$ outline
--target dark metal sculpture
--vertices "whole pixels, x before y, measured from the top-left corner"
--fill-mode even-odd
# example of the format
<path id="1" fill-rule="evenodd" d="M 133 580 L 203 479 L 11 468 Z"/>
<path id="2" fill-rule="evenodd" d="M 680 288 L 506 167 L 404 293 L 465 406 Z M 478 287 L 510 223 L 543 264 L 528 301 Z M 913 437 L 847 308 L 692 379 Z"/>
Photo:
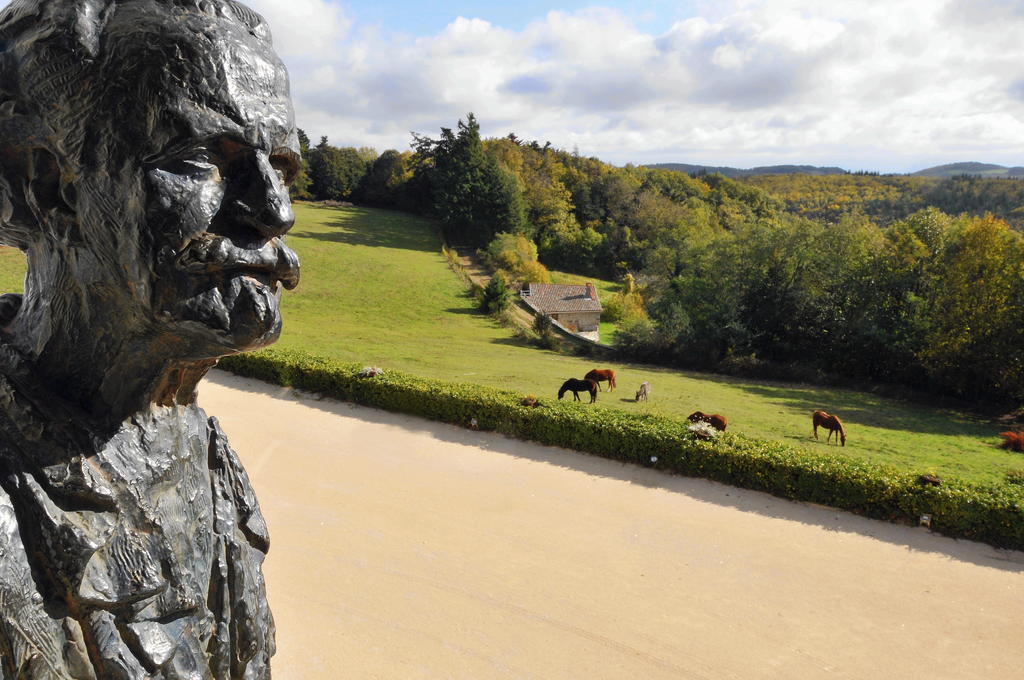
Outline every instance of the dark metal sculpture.
<path id="1" fill-rule="evenodd" d="M 22 248 L 29 262 L 24 296 L 0 296 L 0 679 L 269 678 L 275 637 L 260 567 L 269 546 L 266 526 L 246 474 L 216 422 L 195 405 L 197 383 L 219 357 L 271 344 L 280 332 L 279 293 L 298 281 L 298 260 L 280 239 L 294 221 L 286 189 L 300 162 L 286 72 L 273 50 L 263 18 L 233 0 L 15 0 L 0 13 L 0 243 Z"/>

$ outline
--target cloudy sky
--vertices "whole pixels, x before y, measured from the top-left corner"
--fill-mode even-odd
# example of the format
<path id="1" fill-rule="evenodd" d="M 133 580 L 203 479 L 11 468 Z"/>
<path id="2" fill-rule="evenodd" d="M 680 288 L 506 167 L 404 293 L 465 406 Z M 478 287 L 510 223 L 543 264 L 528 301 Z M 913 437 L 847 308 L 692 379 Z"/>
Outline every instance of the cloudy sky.
<path id="1" fill-rule="evenodd" d="M 616 163 L 682 162 L 746 167 L 782 163 L 803 163 L 900 173 L 947 162 L 978 161 L 1024 166 L 1024 0 L 609 0 L 605 2 L 521 0 L 488 3 L 444 0 L 244 0 L 270 20 L 277 48 L 290 68 L 298 122 L 314 140 L 326 134 L 333 144 L 408 149 L 411 131 L 432 135 L 474 111 L 486 137 L 513 133 Z"/>

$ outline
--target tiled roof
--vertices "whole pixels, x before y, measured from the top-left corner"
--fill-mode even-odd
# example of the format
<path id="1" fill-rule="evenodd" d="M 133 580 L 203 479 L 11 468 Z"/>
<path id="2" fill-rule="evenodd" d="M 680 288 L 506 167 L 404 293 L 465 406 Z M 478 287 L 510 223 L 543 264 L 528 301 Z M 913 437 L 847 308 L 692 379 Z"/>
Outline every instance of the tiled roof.
<path id="1" fill-rule="evenodd" d="M 602 307 L 597 297 L 596 290 L 592 284 L 573 285 L 565 284 L 546 284 L 530 283 L 523 293 L 523 297 L 531 306 L 547 313 L 601 311 Z"/>

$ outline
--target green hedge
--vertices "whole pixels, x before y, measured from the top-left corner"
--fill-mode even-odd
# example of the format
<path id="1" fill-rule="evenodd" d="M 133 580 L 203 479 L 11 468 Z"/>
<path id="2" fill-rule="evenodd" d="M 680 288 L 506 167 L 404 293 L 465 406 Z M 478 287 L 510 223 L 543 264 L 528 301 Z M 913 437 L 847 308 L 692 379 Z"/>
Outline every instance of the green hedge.
<path id="1" fill-rule="evenodd" d="M 359 404 L 465 426 L 476 420 L 476 427 L 545 444 L 559 446 L 684 475 L 705 478 L 790 499 L 818 503 L 877 518 L 915 522 L 924 514 L 932 515 L 932 529 L 948 535 L 987 542 L 995 546 L 1024 549 L 1024 489 L 1015 485 L 982 486 L 948 478 L 938 487 L 918 485 L 916 475 L 880 465 L 801 450 L 777 442 L 761 441 L 726 432 L 709 441 L 697 439 L 683 422 L 649 414 L 634 414 L 614 409 L 549 400 L 536 407 L 521 406 L 522 394 L 477 385 L 434 381 L 388 370 L 372 378 L 359 377 L 362 366 L 342 363 L 295 352 L 266 350 L 222 359 L 220 366 L 234 373 L 285 386 L 293 386 Z"/>

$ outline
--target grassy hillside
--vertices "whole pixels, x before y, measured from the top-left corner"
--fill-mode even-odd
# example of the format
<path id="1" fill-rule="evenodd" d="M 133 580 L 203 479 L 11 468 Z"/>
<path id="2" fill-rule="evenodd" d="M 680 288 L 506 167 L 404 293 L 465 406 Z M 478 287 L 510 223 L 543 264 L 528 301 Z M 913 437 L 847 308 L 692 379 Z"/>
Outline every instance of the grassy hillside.
<path id="1" fill-rule="evenodd" d="M 423 376 L 513 389 L 554 400 L 560 383 L 569 377 L 579 377 L 598 365 L 591 359 L 565 356 L 531 347 L 479 312 L 456 276 L 450 272 L 440 251 L 440 240 L 432 222 L 401 213 L 361 208 L 326 208 L 310 205 L 297 205 L 298 222 L 289 239 L 302 258 L 303 280 L 296 290 L 285 294 L 285 333 L 278 346 L 365 364 L 391 367 Z M 620 389 L 599 394 L 599 403 L 627 410 L 683 417 L 694 410 L 726 414 L 732 430 L 756 437 L 779 440 L 836 455 L 889 463 L 914 472 L 932 472 L 977 481 L 1001 481 L 1005 470 L 1024 467 L 1024 456 L 996 448 L 998 427 L 965 415 L 901 403 L 870 394 L 705 375 L 640 365 L 600 362 L 618 372 Z M 847 425 L 849 440 L 844 449 L 811 440 L 810 412 L 817 407 L 838 413 Z M 0 291 L 20 287 L 20 255 L 0 251 Z M 651 402 L 635 404 L 632 394 L 643 380 L 652 382 Z"/>
<path id="2" fill-rule="evenodd" d="M 400 213 L 359 208 L 330 209 L 300 204 L 290 243 L 302 255 L 303 283 L 285 300 L 286 328 L 280 347 L 305 350 L 343 360 L 393 367 L 420 375 L 515 389 L 553 399 L 562 380 L 580 376 L 596 365 L 592 359 L 569 357 L 534 348 L 510 336 L 509 332 L 478 312 L 439 254 L 440 242 L 431 222 Z M 1006 469 L 1024 467 L 1024 456 L 995 449 L 997 427 L 964 415 L 903 404 L 868 394 L 702 375 L 640 365 L 604 363 L 619 373 L 620 390 L 599 395 L 599 402 L 621 408 L 682 417 L 696 409 L 728 415 L 731 428 L 749 435 L 786 441 L 800 446 L 825 447 L 810 438 L 810 412 L 817 407 L 841 414 L 848 426 L 849 440 L 846 448 L 831 447 L 835 454 L 887 462 L 916 471 L 998 481 Z M 648 404 L 633 404 L 632 395 L 643 380 L 650 380 L 654 394 Z"/>

